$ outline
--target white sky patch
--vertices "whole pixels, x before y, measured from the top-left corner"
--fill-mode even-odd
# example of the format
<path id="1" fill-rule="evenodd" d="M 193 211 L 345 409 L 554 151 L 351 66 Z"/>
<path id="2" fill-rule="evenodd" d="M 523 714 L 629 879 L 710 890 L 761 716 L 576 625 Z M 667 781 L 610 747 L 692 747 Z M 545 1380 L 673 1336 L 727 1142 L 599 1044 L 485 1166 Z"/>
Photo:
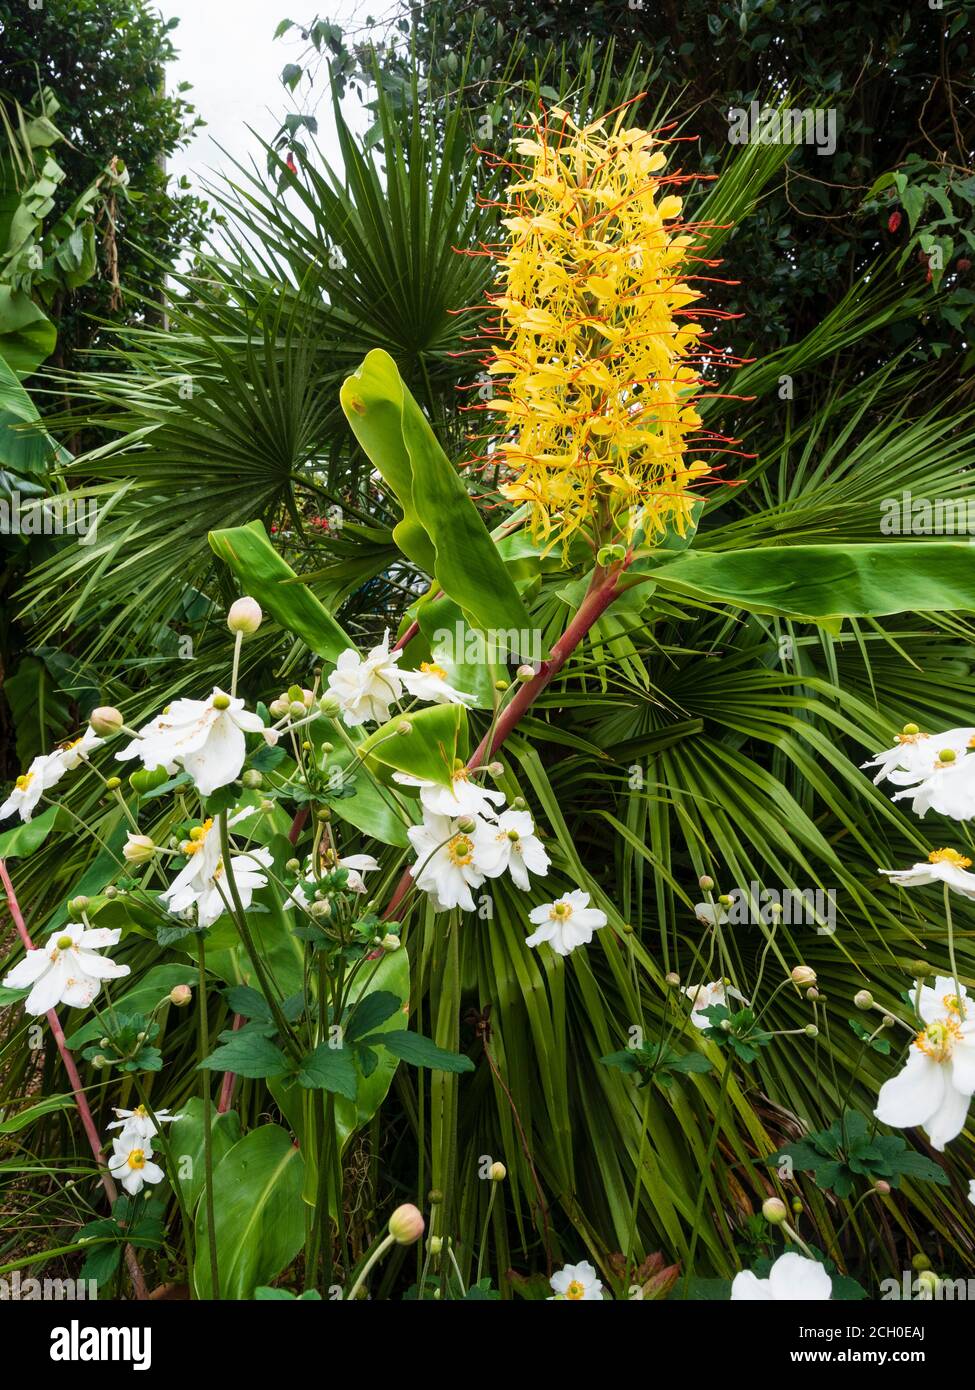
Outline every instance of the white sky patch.
<path id="1" fill-rule="evenodd" d="M 281 19 L 310 20 L 317 9 L 312 0 L 159 0 L 158 8 L 166 19 L 177 17 L 180 22 L 171 35 L 179 56 L 167 67 L 167 91 L 174 92 L 180 82 L 189 82 L 193 89 L 185 94 L 207 123 L 166 165 L 172 175 L 187 177 L 195 191 L 206 197 L 205 183 L 219 182 L 219 174 L 234 176 L 234 159 L 246 165 L 251 158 L 264 170 L 266 157 L 254 133 L 270 142 L 289 112 L 302 111 L 316 116 L 319 123 L 318 144 L 325 159 L 335 168 L 339 155 L 324 64 L 320 66 L 311 97 L 304 80 L 293 95 L 280 83 L 280 72 L 288 62 L 298 61 L 306 45 L 294 31 L 278 41 L 272 37 Z M 338 24 L 348 27 L 363 8 L 363 0 L 330 0 L 321 11 Z M 356 131 L 363 134 L 371 123 L 371 113 L 363 110 L 353 96 L 342 104 L 347 119 Z"/>

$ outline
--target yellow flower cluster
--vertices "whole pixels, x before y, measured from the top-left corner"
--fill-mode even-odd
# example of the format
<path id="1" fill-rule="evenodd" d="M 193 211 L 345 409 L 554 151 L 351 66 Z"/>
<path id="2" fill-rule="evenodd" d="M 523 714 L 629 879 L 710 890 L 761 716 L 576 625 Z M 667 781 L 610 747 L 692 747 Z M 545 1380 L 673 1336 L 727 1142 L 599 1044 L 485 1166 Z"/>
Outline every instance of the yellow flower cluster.
<path id="1" fill-rule="evenodd" d="M 686 359 L 698 350 L 702 328 L 680 312 L 701 296 L 684 281 L 692 236 L 679 232 L 682 199 L 660 191 L 665 157 L 651 133 L 600 120 L 581 128 L 557 108 L 513 145 L 520 177 L 509 186 L 508 244 L 500 258 L 503 292 L 491 298 L 501 315 L 490 373 L 503 378 L 504 396 L 488 407 L 502 415 L 504 435 L 495 446 L 503 466 L 502 492 L 511 500 L 531 503 L 535 535 L 563 543 L 594 518 L 590 533 L 606 540 L 659 537 L 669 526 L 683 535 L 695 498 L 689 487 L 711 470 L 703 461 L 687 462 L 688 437 L 702 425 L 692 400 L 699 378 Z"/>

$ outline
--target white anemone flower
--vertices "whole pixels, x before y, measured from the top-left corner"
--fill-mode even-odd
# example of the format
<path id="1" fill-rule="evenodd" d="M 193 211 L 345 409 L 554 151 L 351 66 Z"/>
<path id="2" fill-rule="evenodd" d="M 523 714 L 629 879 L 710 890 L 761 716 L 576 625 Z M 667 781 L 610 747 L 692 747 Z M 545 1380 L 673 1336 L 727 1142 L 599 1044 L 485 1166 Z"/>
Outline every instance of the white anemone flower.
<path id="1" fill-rule="evenodd" d="M 456 818 L 466 816 L 493 819 L 497 814 L 496 808 L 504 804 L 505 798 L 502 792 L 486 788 L 472 780 L 470 771 L 462 765 L 451 772 L 451 786 L 445 786 L 431 780 L 400 772 L 393 772 L 393 779 L 404 786 L 420 789 L 420 800 L 424 811 L 434 815 Z"/>
<path id="2" fill-rule="evenodd" d="M 460 832 L 454 819 L 444 816 L 427 813 L 421 825 L 409 827 L 407 833 L 418 860 L 409 869 L 419 888 L 431 895 L 435 910 L 442 911 L 457 907 L 473 912 L 476 906 L 470 889 L 483 885 L 484 877 L 475 863 L 475 829 L 471 832 Z"/>
<path id="3" fill-rule="evenodd" d="M 534 823 L 529 812 L 509 809 L 501 813 L 496 822 L 479 821 L 475 833 L 475 861 L 479 870 L 488 878 L 496 878 L 508 871 L 515 885 L 526 892 L 530 887 L 529 872 L 543 876 L 547 874 L 551 861 L 541 842 L 534 833 Z"/>
<path id="4" fill-rule="evenodd" d="M 975 1205 L 975 1178 L 969 1181 L 969 1189 L 968 1198 L 969 1202 Z"/>
<path id="5" fill-rule="evenodd" d="M 438 704 L 451 703 L 465 704 L 474 702 L 475 697 L 471 694 L 457 690 L 448 683 L 446 670 L 435 662 L 421 662 L 417 670 L 401 670 L 399 674 L 407 691 L 416 698 Z"/>
<path id="6" fill-rule="evenodd" d="M 80 1008 L 89 1006 L 99 993 L 102 980 L 120 978 L 130 974 L 129 965 L 116 963 L 96 952 L 118 943 L 121 933 L 120 929 L 89 928 L 80 923 L 68 923 L 51 933 L 43 947 L 30 949 L 24 957 L 2 981 L 7 988 L 32 990 L 23 1004 L 27 1012 L 36 1016 L 43 1015 L 59 1004 Z"/>
<path id="7" fill-rule="evenodd" d="M 881 1086 L 874 1115 L 882 1122 L 896 1128 L 923 1127 L 934 1149 L 942 1151 L 964 1128 L 972 1095 L 975 1091 L 975 1013 L 965 990 L 958 994 L 953 979 L 939 975 L 933 987 L 925 986 L 918 989 L 918 1010 L 925 1027 L 917 1034 L 901 1072 Z"/>
<path id="8" fill-rule="evenodd" d="M 939 761 L 929 775 L 919 782 L 894 795 L 894 801 L 910 798 L 912 811 L 922 819 L 929 810 L 957 821 L 966 821 L 975 817 L 975 755 L 968 755 L 952 761 Z"/>
<path id="9" fill-rule="evenodd" d="M 732 1282 L 731 1301 L 829 1301 L 832 1295 L 832 1282 L 822 1263 L 793 1252 L 786 1252 L 772 1264 L 768 1278 L 762 1279 L 750 1271 L 739 1272 Z"/>
<path id="10" fill-rule="evenodd" d="M 236 906 L 227 880 L 218 837 L 214 832 L 212 822 L 204 823 L 202 838 L 189 842 L 182 847 L 190 856 L 187 863 L 170 885 L 160 896 L 174 915 L 181 915 L 195 906 L 197 926 L 201 928 L 209 927 L 226 911 Z M 254 892 L 267 884 L 267 878 L 259 869 L 270 867 L 273 858 L 270 850 L 265 847 L 232 856 L 230 866 L 241 905 L 245 909 L 250 907 Z"/>
<path id="11" fill-rule="evenodd" d="M 66 770 L 73 770 L 78 767 L 81 762 L 86 761 L 90 752 L 103 744 L 105 740 L 95 733 L 94 729 L 89 725 L 80 737 L 61 745 L 56 751 L 54 755 L 60 758 Z"/>
<path id="12" fill-rule="evenodd" d="M 61 779 L 67 769 L 59 750 L 53 753 L 38 756 L 33 759 L 26 772 L 18 776 L 9 795 L 0 807 L 0 822 L 17 813 L 23 822 L 29 822 L 44 792 L 53 787 Z"/>
<path id="13" fill-rule="evenodd" d="M 139 731 L 139 736 L 115 756 L 123 762 L 137 756 L 149 771 L 163 766 L 170 773 L 180 764 L 204 797 L 240 778 L 246 754 L 245 732 L 258 733 L 265 731 L 259 714 L 245 710 L 243 700 L 228 695 L 216 686 L 208 700 L 177 699 L 164 714 Z"/>
<path id="14" fill-rule="evenodd" d="M 140 1104 L 135 1109 L 129 1110 L 114 1107 L 114 1112 L 119 1118 L 105 1127 L 109 1130 L 119 1129 L 123 1132 L 120 1137 L 136 1136 L 150 1141 L 158 1132 L 155 1121 L 160 1125 L 175 1122 L 183 1117 L 179 1115 L 172 1115 L 168 1109 L 157 1110 L 152 1117 L 144 1106 Z"/>
<path id="15" fill-rule="evenodd" d="M 375 857 L 367 854 L 358 854 L 338 858 L 335 867 L 347 870 L 348 874 L 347 890 L 362 895 L 368 891 L 363 877 L 364 873 L 378 871 L 381 867 Z M 285 903 L 284 907 L 297 906 L 307 910 L 309 900 L 303 885 L 299 882 L 294 888 Z M 307 867 L 307 877 L 313 877 L 314 870 L 310 858 Z"/>
<path id="16" fill-rule="evenodd" d="M 728 919 L 728 913 L 721 904 L 714 902 L 703 902 L 694 905 L 695 915 L 698 921 L 707 926 L 723 925 Z"/>
<path id="17" fill-rule="evenodd" d="M 973 860 L 952 849 L 945 848 L 930 852 L 927 862 L 915 863 L 911 868 L 903 870 L 879 870 L 895 884 L 902 887 L 914 887 L 938 882 L 947 884 L 953 890 L 975 900 L 975 874 L 967 872 Z"/>
<path id="18" fill-rule="evenodd" d="M 124 1132 L 113 1140 L 113 1153 L 108 1160 L 108 1170 L 130 1196 L 138 1195 L 146 1184 L 157 1184 L 164 1180 L 165 1175 L 162 1169 L 152 1161 L 153 1153 L 149 1137 L 135 1132 Z"/>
<path id="19" fill-rule="evenodd" d="M 365 659 L 352 647 L 343 651 L 328 679 L 328 690 L 338 702 L 344 723 L 351 728 L 369 722 L 384 723 L 390 718 L 390 706 L 398 701 L 402 694 L 402 680 L 397 665 L 402 653 L 389 651 L 389 633 L 387 629 L 382 643 L 372 649 Z"/>
<path id="20" fill-rule="evenodd" d="M 893 748 L 880 752 L 871 760 L 861 765 L 863 769 L 879 768 L 874 780 L 876 785 L 885 778 L 903 786 L 922 781 L 934 771 L 944 750 L 950 750 L 958 758 L 963 757 L 975 736 L 975 727 L 951 729 L 939 734 L 931 735 L 912 726 L 906 726 L 911 731 L 898 734 Z"/>
<path id="21" fill-rule="evenodd" d="M 546 1301 L 602 1301 L 603 1286 L 594 1267 L 587 1261 L 582 1261 L 577 1264 L 565 1266 L 551 1277 L 550 1285 L 555 1292 Z"/>
<path id="22" fill-rule="evenodd" d="M 747 1005 L 748 1001 L 739 991 L 721 980 L 694 986 L 683 987 L 682 992 L 691 1002 L 690 1020 L 698 1029 L 703 1030 L 712 1026 L 711 1020 L 702 1012 L 712 1006 L 723 1005 L 727 1006 L 730 998 Z"/>
<path id="23" fill-rule="evenodd" d="M 607 916 L 602 910 L 589 907 L 590 895 L 582 890 L 572 890 L 553 902 L 539 906 L 530 912 L 529 919 L 538 929 L 525 940 L 530 948 L 547 941 L 559 956 L 568 956 L 576 947 L 591 943 L 594 931 L 607 925 Z"/>

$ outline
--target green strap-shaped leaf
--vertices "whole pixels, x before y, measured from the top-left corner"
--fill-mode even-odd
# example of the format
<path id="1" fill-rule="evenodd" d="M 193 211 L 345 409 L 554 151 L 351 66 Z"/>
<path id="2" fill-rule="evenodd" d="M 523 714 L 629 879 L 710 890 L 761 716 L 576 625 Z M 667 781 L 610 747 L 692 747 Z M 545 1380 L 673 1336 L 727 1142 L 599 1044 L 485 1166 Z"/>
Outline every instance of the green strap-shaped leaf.
<path id="1" fill-rule="evenodd" d="M 378 349 L 369 353 L 356 373 L 344 381 L 340 400 L 356 438 L 400 503 L 404 516 L 392 534 L 405 555 L 438 581 L 445 593 L 459 604 L 473 624 L 483 629 L 523 631 L 531 628 L 528 613 L 483 522 L 458 473 L 443 452 L 419 406 L 405 386 L 390 354 Z"/>
<path id="2" fill-rule="evenodd" d="M 747 549 L 734 552 L 690 552 L 651 571 L 657 585 L 699 600 L 731 604 L 751 612 L 819 621 L 852 616 L 881 616 L 903 612 L 975 611 L 975 549 L 966 543 L 931 541 L 849 545 L 804 545 Z"/>
<path id="3" fill-rule="evenodd" d="M 302 639 L 311 650 L 333 664 L 342 651 L 354 645 L 325 607 L 305 585 L 295 582 L 295 572 L 273 547 L 261 522 L 254 521 L 244 526 L 210 532 L 209 537 L 211 549 L 227 563 L 240 582 L 244 591 L 255 599 L 281 626 Z"/>

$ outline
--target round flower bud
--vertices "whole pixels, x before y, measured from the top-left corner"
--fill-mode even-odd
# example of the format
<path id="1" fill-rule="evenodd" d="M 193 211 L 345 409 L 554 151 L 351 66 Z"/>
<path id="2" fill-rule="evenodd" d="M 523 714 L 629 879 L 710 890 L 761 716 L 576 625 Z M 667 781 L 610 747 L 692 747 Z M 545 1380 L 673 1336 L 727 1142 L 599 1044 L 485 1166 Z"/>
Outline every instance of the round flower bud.
<path id="1" fill-rule="evenodd" d="M 784 1201 L 777 1197 L 770 1197 L 763 1203 L 762 1214 L 770 1224 L 780 1224 L 788 1218 L 788 1209 Z"/>
<path id="2" fill-rule="evenodd" d="M 728 894 L 720 894 L 717 901 L 720 905 L 725 907 L 733 905 L 734 900 L 732 896 Z"/>
<path id="3" fill-rule="evenodd" d="M 792 1212 L 797 1215 L 801 1215 L 804 1209 L 802 1200 L 798 1197 L 793 1197 L 790 1204 Z"/>
<path id="4" fill-rule="evenodd" d="M 404 736 L 412 734 L 412 724 L 407 720 L 401 720 L 396 727 L 396 734 Z"/>
<path id="5" fill-rule="evenodd" d="M 115 775 L 106 779 L 105 786 L 106 790 L 110 792 L 118 789 L 121 785 L 121 779 Z"/>
<path id="6" fill-rule="evenodd" d="M 925 979 L 933 973 L 931 966 L 926 961 L 915 961 L 910 963 L 908 970 L 920 979 Z"/>
<path id="7" fill-rule="evenodd" d="M 817 1025 L 813 1024 L 810 1024 L 805 1027 L 804 1032 L 807 1037 L 814 1039 L 819 1036 L 819 1029 Z"/>
<path id="8" fill-rule="evenodd" d="M 109 1059 L 99 1052 L 92 1059 L 92 1065 L 98 1069 L 103 1069 L 108 1067 L 111 1065 Z"/>
<path id="9" fill-rule="evenodd" d="M 443 1202 L 443 1194 L 441 1190 L 437 1189 L 431 1189 L 428 1194 L 428 1200 L 431 1205 L 436 1205 Z"/>
<path id="10" fill-rule="evenodd" d="M 413 1244 L 422 1236 L 425 1226 L 424 1218 L 418 1209 L 412 1204 L 403 1204 L 392 1213 L 388 1225 L 389 1233 L 398 1244 L 405 1245 Z"/>
<path id="11" fill-rule="evenodd" d="M 243 773 L 242 780 L 243 786 L 248 789 L 259 789 L 263 784 L 263 776 L 261 772 L 256 769 L 248 769 Z"/>
<path id="12" fill-rule="evenodd" d="M 288 712 L 293 719 L 300 719 L 305 715 L 306 709 L 303 700 L 292 700 L 288 706 Z"/>
<path id="13" fill-rule="evenodd" d="M 428 1240 L 427 1245 L 431 1256 L 436 1257 L 440 1255 L 443 1247 L 443 1241 L 442 1237 L 436 1236 L 431 1236 Z"/>
<path id="14" fill-rule="evenodd" d="M 716 883 L 710 875 L 703 875 L 698 879 L 698 884 L 701 889 L 705 891 L 709 891 L 713 889 Z"/>
<path id="15" fill-rule="evenodd" d="M 81 895 L 70 900 L 67 905 L 69 913 L 73 916 L 82 914 L 87 911 L 89 904 L 89 899 L 85 896 Z"/>
<path id="16" fill-rule="evenodd" d="M 533 667 L 528 664 L 522 664 L 517 668 L 516 675 L 517 679 L 522 683 L 526 683 L 534 678 L 536 673 Z"/>
<path id="17" fill-rule="evenodd" d="M 285 869 L 290 873 L 296 873 L 301 869 L 300 861 L 296 858 L 290 858 L 285 865 Z"/>
<path id="18" fill-rule="evenodd" d="M 282 718 L 288 713 L 289 705 L 289 701 L 278 698 L 270 702 L 268 708 L 270 713 L 273 718 L 278 719 Z"/>
<path id="19" fill-rule="evenodd" d="M 89 717 L 89 723 L 96 734 L 103 737 L 110 737 L 121 729 L 123 722 L 123 718 L 119 710 L 113 707 L 107 706 L 94 708 Z"/>
<path id="20" fill-rule="evenodd" d="M 512 809 L 521 810 L 525 810 L 527 807 L 527 802 L 523 797 L 517 796 L 510 802 Z"/>
<path id="21" fill-rule="evenodd" d="M 501 1182 L 507 1177 L 507 1171 L 505 1165 L 499 1161 L 491 1165 L 489 1172 L 489 1177 L 492 1182 Z"/>
<path id="22" fill-rule="evenodd" d="M 457 823 L 457 827 L 460 832 L 464 834 L 472 834 L 476 827 L 475 819 L 470 816 L 463 816 L 458 818 Z"/>
<path id="23" fill-rule="evenodd" d="M 262 622 L 263 616 L 262 611 L 258 603 L 251 596 L 245 596 L 232 603 L 227 615 L 227 624 L 230 631 L 234 633 L 253 634 L 258 630 Z"/>
<path id="24" fill-rule="evenodd" d="M 818 988 L 814 987 L 810 987 L 806 992 L 806 999 L 812 1002 L 818 1001 L 821 997 Z"/>
<path id="25" fill-rule="evenodd" d="M 323 715 L 329 718 L 335 718 L 339 713 L 341 708 L 337 699 L 333 696 L 329 694 L 325 694 L 320 699 L 318 703 L 318 708 Z"/>
<path id="26" fill-rule="evenodd" d="M 490 776 L 496 779 L 502 777 L 505 770 L 503 764 L 497 761 L 493 761 L 488 766 L 487 770 Z"/>
<path id="27" fill-rule="evenodd" d="M 882 1025 L 885 1029 L 894 1028 L 896 1021 L 894 1017 L 890 1015 L 885 1015 L 882 1019 Z"/>
<path id="28" fill-rule="evenodd" d="M 891 1191 L 891 1186 L 886 1180 L 879 1179 L 874 1182 L 874 1191 L 883 1196 L 889 1195 Z"/>
<path id="29" fill-rule="evenodd" d="M 387 953 L 392 953 L 399 949 L 401 945 L 401 940 L 399 936 L 392 933 L 387 933 L 381 940 L 380 944 L 383 951 Z"/>
<path id="30" fill-rule="evenodd" d="M 801 965 L 793 968 L 791 972 L 791 978 L 792 982 L 799 986 L 814 986 L 818 980 L 815 971 L 810 967 Z"/>
<path id="31" fill-rule="evenodd" d="M 494 689 L 501 693 L 502 693 L 509 689 L 510 682 L 503 679 L 498 679 L 494 684 Z"/>
<path id="32" fill-rule="evenodd" d="M 113 899 L 117 897 L 119 892 L 118 888 L 113 884 L 105 887 L 102 894 L 108 899 Z"/>
<path id="33" fill-rule="evenodd" d="M 676 987 L 680 985 L 680 977 L 677 972 L 671 971 L 666 974 L 665 979 L 666 984 L 672 987 Z"/>
<path id="34" fill-rule="evenodd" d="M 871 1010 L 874 1006 L 874 999 L 871 993 L 864 989 L 857 992 L 854 997 L 854 1003 L 856 1007 L 862 1010 Z"/>
<path id="35" fill-rule="evenodd" d="M 189 985 L 181 984 L 173 987 L 168 997 L 171 1004 L 177 1007 L 184 1007 L 190 1003 L 192 999 L 192 991 Z"/>
<path id="36" fill-rule="evenodd" d="M 275 808 L 275 804 L 272 800 L 264 799 L 260 803 L 259 808 L 262 813 L 267 814 L 271 813 Z"/>
<path id="37" fill-rule="evenodd" d="M 122 851 L 123 860 L 131 864 L 142 864 L 151 860 L 156 850 L 155 842 L 149 836 L 129 833 Z"/>

